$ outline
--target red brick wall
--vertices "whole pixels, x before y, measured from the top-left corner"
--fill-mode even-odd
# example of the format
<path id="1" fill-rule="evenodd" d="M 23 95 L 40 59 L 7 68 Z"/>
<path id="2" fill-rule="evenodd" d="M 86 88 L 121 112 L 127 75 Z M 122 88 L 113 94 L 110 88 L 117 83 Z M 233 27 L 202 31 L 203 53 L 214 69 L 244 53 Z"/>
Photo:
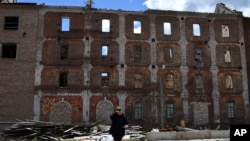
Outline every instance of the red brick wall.
<path id="1" fill-rule="evenodd" d="M 91 16 L 91 20 L 90 25 L 91 23 L 91 28 L 87 30 L 94 38 L 100 38 L 109 40 L 110 39 L 117 38 L 119 35 L 119 18 L 117 14 L 109 13 L 102 13 L 94 12 L 89 16 Z M 110 32 L 102 32 L 102 20 L 104 19 L 109 19 L 110 21 Z"/>
<path id="2" fill-rule="evenodd" d="M 125 34 L 128 39 L 129 39 L 138 40 L 136 39 L 144 40 L 148 40 L 150 37 L 150 19 L 148 15 L 142 15 L 132 14 L 128 14 L 127 16 L 126 14 L 125 21 Z M 134 24 L 133 26 L 133 21 L 140 21 L 141 23 L 141 34 L 134 34 L 133 31 Z"/>
<path id="3" fill-rule="evenodd" d="M 107 72 L 109 75 L 109 88 L 114 88 L 118 86 L 119 85 L 118 81 L 119 79 L 119 75 L 118 70 L 114 68 L 100 67 L 95 67 L 97 68 L 92 68 L 90 72 L 90 86 L 93 91 L 93 92 L 100 91 L 102 92 L 101 85 L 101 73 L 103 72 Z M 106 89 L 108 89 L 107 87 Z"/>
<path id="4" fill-rule="evenodd" d="M 103 94 L 105 95 L 100 95 L 92 96 L 90 99 L 90 100 L 89 104 L 90 102 L 89 109 L 90 107 L 89 112 L 89 120 L 92 122 L 96 122 L 96 108 L 99 102 L 105 99 L 111 101 L 114 107 L 117 106 L 119 106 L 119 101 L 118 97 L 107 94 Z"/>
<path id="5" fill-rule="evenodd" d="M 125 84 L 126 88 L 135 88 L 135 84 L 134 82 L 135 78 L 135 74 L 141 74 L 142 76 L 142 85 L 143 89 L 145 89 L 149 90 L 151 85 L 151 74 L 149 70 L 147 69 L 128 68 L 125 73 Z M 143 92 L 140 88 L 139 90 Z"/>
<path id="6" fill-rule="evenodd" d="M 218 84 L 219 92 L 224 95 L 224 94 L 229 95 L 227 94 L 234 95 L 241 95 L 243 91 L 243 84 L 242 75 L 240 71 L 234 70 L 220 70 L 218 73 Z M 226 86 L 225 81 L 225 79 L 226 75 L 231 75 L 233 79 L 233 89 L 226 89 L 225 84 Z"/>
<path id="7" fill-rule="evenodd" d="M 150 51 L 151 53 L 150 45 L 148 43 L 144 42 L 128 42 L 126 43 L 125 52 L 126 52 L 125 57 L 125 61 L 127 65 L 131 67 L 132 66 L 143 67 L 147 67 L 149 66 L 151 62 L 150 63 L 151 58 L 151 54 Z M 134 47 L 135 47 L 138 46 L 142 47 L 142 61 L 135 61 L 134 58 Z"/>
<path id="8" fill-rule="evenodd" d="M 84 36 L 84 25 L 85 21 L 84 19 L 85 15 L 83 13 L 65 12 L 47 12 L 44 17 L 44 36 L 47 38 L 80 38 Z M 68 32 L 61 32 L 61 21 L 62 17 L 69 17 L 70 19 L 70 31 Z"/>
<path id="9" fill-rule="evenodd" d="M 201 93 L 197 93 L 196 88 L 196 77 L 197 75 L 201 75 L 202 76 L 203 86 L 203 90 L 204 90 L 202 94 L 204 94 L 206 96 L 211 96 L 213 89 L 212 77 L 212 73 L 208 70 L 198 70 L 200 71 L 194 70 L 189 70 L 187 75 L 188 79 L 188 81 L 186 87 L 188 91 L 190 99 L 192 99 L 192 97 L 195 97 Z"/>
<path id="10" fill-rule="evenodd" d="M 156 32 L 156 36 L 157 40 L 166 41 L 178 41 L 180 38 L 180 22 L 178 18 L 177 17 L 161 16 L 156 16 L 155 21 Z M 164 22 L 168 22 L 171 23 L 171 35 L 164 35 L 164 31 L 163 24 Z"/>
<path id="11" fill-rule="evenodd" d="M 156 54 L 157 58 L 156 57 L 156 62 L 159 67 L 162 67 L 162 65 L 165 65 L 165 67 L 179 67 L 181 64 L 181 49 L 179 44 L 175 43 L 168 43 L 160 42 L 158 43 L 156 48 L 157 48 Z M 173 52 L 173 57 L 171 61 L 165 61 L 165 51 L 164 49 L 166 48 L 171 48 Z"/>
<path id="12" fill-rule="evenodd" d="M 82 64 L 84 60 L 83 57 L 84 59 L 83 53 L 84 55 L 84 44 L 82 40 L 72 39 L 68 39 L 66 40 L 47 40 L 43 43 L 42 54 L 42 63 L 45 65 L 70 65 L 68 66 L 75 65 L 80 65 Z M 68 48 L 68 58 L 67 58 L 63 60 L 60 57 L 61 46 L 64 46 L 65 44 Z"/>
<path id="13" fill-rule="evenodd" d="M 172 69 L 162 69 L 158 70 L 157 75 L 157 79 L 158 77 L 157 82 L 159 83 L 163 83 L 163 87 L 165 88 L 164 91 L 165 94 L 169 96 L 174 96 L 172 95 L 176 96 L 180 94 L 181 94 L 182 90 L 182 75 L 180 71 L 181 70 L 179 70 L 175 68 L 170 68 Z M 174 88 L 170 89 L 167 89 L 165 83 L 166 85 L 166 75 L 169 74 L 173 74 L 174 78 L 173 77 L 174 81 Z"/>
<path id="14" fill-rule="evenodd" d="M 216 48 L 216 63 L 218 67 L 223 68 L 230 68 L 241 69 L 241 60 L 240 47 L 237 45 L 217 45 Z M 225 53 L 223 52 L 226 50 L 230 50 L 230 52 L 231 58 L 232 58 L 230 63 L 225 63 L 224 56 Z"/>
<path id="15" fill-rule="evenodd" d="M 45 96 L 41 98 L 40 109 L 41 110 L 40 115 L 40 120 L 45 121 L 49 121 L 49 117 L 53 110 L 53 109 L 57 103 L 63 100 L 69 103 L 71 107 L 72 122 L 75 123 L 81 123 L 82 121 L 82 115 L 83 117 L 82 108 L 83 104 L 82 101 L 82 97 L 80 96 Z"/>
<path id="16" fill-rule="evenodd" d="M 241 124 L 245 122 L 244 120 L 245 118 L 244 101 L 242 96 L 235 96 L 233 97 L 225 95 L 225 96 L 220 97 L 219 101 L 220 105 L 219 104 L 220 115 L 220 119 L 222 123 L 241 123 Z M 236 116 L 234 120 L 230 121 L 227 116 L 227 107 L 226 103 L 230 101 L 234 101 L 235 103 L 235 105 L 237 109 L 235 111 L 235 116 Z"/>
<path id="17" fill-rule="evenodd" d="M 209 21 L 208 19 L 200 18 L 186 18 L 185 21 L 185 31 L 186 39 L 189 41 L 204 41 L 204 42 L 209 40 L 210 39 L 209 26 Z M 193 24 L 199 24 L 200 26 L 200 36 L 193 36 Z"/>
<path id="18" fill-rule="evenodd" d="M 250 82 L 249 84 L 250 76 L 250 68 L 249 70 L 250 62 L 250 41 L 249 43 L 250 39 L 250 18 L 245 18 L 243 19 L 244 33 L 244 37 L 245 43 L 240 43 L 243 45 L 245 44 L 246 56 L 247 71 L 248 77 L 248 91 L 250 88 Z M 250 95 L 248 92 L 248 96 L 250 97 Z M 250 108 L 248 112 L 250 113 Z M 248 122 L 249 124 L 250 122 L 250 121 Z"/>
<path id="19" fill-rule="evenodd" d="M 196 67 L 207 68 L 209 68 L 211 65 L 211 53 L 209 45 L 205 44 L 202 42 L 192 42 L 194 43 L 189 43 L 187 46 L 186 50 L 187 58 L 186 56 L 187 62 L 188 67 L 192 69 Z M 200 49 L 201 51 L 201 59 L 200 61 L 196 61 L 195 58 L 196 54 L 195 56 L 195 49 Z"/>
<path id="20" fill-rule="evenodd" d="M 119 61 L 119 44 L 116 42 L 108 40 L 95 40 L 91 43 L 90 56 L 91 64 L 94 66 L 114 66 L 118 65 Z M 101 48 L 103 47 L 101 46 L 108 46 L 108 56 L 103 57 L 101 54 L 102 52 Z"/>
<path id="21" fill-rule="evenodd" d="M 231 43 L 238 43 L 239 41 L 239 33 L 238 22 L 236 20 L 230 19 L 216 19 L 214 22 L 214 30 L 216 34 L 215 33 L 215 38 L 217 42 L 222 43 L 230 42 Z M 222 31 L 221 26 L 223 25 L 228 25 L 229 27 L 229 35 L 230 33 L 229 37 L 226 38 L 222 37 Z"/>
<path id="22" fill-rule="evenodd" d="M 59 68 L 53 67 L 50 67 L 43 69 L 41 77 L 42 78 L 41 83 L 41 85 L 48 86 L 55 86 L 59 87 L 59 76 L 60 72 L 68 72 L 68 86 L 83 86 L 83 70 L 81 68 L 75 67 L 69 67 Z"/>

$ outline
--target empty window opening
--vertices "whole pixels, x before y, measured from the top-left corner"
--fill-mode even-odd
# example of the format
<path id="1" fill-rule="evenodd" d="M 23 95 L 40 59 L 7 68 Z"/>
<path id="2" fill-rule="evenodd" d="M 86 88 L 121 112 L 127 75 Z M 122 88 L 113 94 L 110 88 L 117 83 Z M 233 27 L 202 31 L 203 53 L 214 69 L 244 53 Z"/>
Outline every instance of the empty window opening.
<path id="1" fill-rule="evenodd" d="M 235 118 L 235 103 L 231 101 L 229 102 L 227 102 L 227 115 L 229 119 L 231 119 Z"/>
<path id="2" fill-rule="evenodd" d="M 108 46 L 102 46 L 101 49 L 101 55 L 104 56 L 108 56 Z"/>
<path id="3" fill-rule="evenodd" d="M 173 58 L 173 49 L 171 48 L 166 47 L 164 51 L 165 56 L 164 54 L 164 56 L 166 61 L 171 61 Z"/>
<path id="4" fill-rule="evenodd" d="M 62 17 L 61 22 L 61 31 L 66 32 L 70 31 L 70 18 L 68 17 Z"/>
<path id="5" fill-rule="evenodd" d="M 201 34 L 200 29 L 200 25 L 198 24 L 193 24 L 193 36 L 200 36 L 201 35 L 200 32 Z"/>
<path id="6" fill-rule="evenodd" d="M 224 62 L 227 63 L 231 63 L 231 55 L 230 50 L 225 50 L 224 53 Z"/>
<path id="7" fill-rule="evenodd" d="M 16 54 L 17 46 L 16 44 L 6 43 L 8 44 L 2 44 L 2 48 L 1 52 L 2 52 L 1 56 L 4 58 L 16 58 Z"/>
<path id="8" fill-rule="evenodd" d="M 137 119 L 142 119 L 142 103 L 140 101 L 136 101 L 134 104 L 134 118 Z"/>
<path id="9" fill-rule="evenodd" d="M 108 19 L 103 19 L 102 22 L 102 32 L 110 32 L 110 20 Z"/>
<path id="10" fill-rule="evenodd" d="M 141 34 L 141 21 L 133 21 L 133 33 L 136 34 Z"/>
<path id="11" fill-rule="evenodd" d="M 174 87 L 174 75 L 172 74 L 167 74 L 166 77 L 166 88 L 169 89 L 173 89 Z"/>
<path id="12" fill-rule="evenodd" d="M 195 49 L 195 61 L 200 62 L 202 59 L 202 50 L 200 49 Z"/>
<path id="13" fill-rule="evenodd" d="M 203 80 L 201 74 L 199 74 L 195 76 L 195 85 L 197 90 L 199 90 L 203 89 Z"/>
<path id="14" fill-rule="evenodd" d="M 66 72 L 61 72 L 59 78 L 59 87 L 67 87 L 68 85 L 68 73 Z"/>
<path id="15" fill-rule="evenodd" d="M 222 37 L 229 37 L 229 26 L 227 25 L 223 25 L 221 26 L 222 28 Z"/>
<path id="16" fill-rule="evenodd" d="M 4 24 L 4 29 L 13 30 L 17 30 L 18 28 L 19 21 L 19 17 L 5 17 Z"/>
<path id="17" fill-rule="evenodd" d="M 62 46 L 61 47 L 60 52 L 60 56 L 61 60 L 64 60 L 68 58 L 68 46 L 66 45 Z"/>
<path id="18" fill-rule="evenodd" d="M 108 87 L 109 85 L 109 74 L 106 72 L 102 72 L 101 75 L 101 86 L 104 87 Z"/>
<path id="19" fill-rule="evenodd" d="M 134 77 L 134 82 L 135 88 L 142 88 L 142 74 L 135 74 Z"/>
<path id="20" fill-rule="evenodd" d="M 173 119 L 174 117 L 174 103 L 172 102 L 166 102 L 166 118 L 169 119 Z"/>
<path id="21" fill-rule="evenodd" d="M 135 46 L 134 49 L 134 60 L 135 62 L 139 62 L 142 61 L 142 47 L 140 46 Z"/>
<path id="22" fill-rule="evenodd" d="M 232 75 L 226 75 L 225 82 L 225 88 L 228 89 L 232 89 L 233 87 L 233 80 Z"/>
<path id="23" fill-rule="evenodd" d="M 164 22 L 163 25 L 164 31 L 164 35 L 171 35 L 171 23 L 167 22 Z"/>

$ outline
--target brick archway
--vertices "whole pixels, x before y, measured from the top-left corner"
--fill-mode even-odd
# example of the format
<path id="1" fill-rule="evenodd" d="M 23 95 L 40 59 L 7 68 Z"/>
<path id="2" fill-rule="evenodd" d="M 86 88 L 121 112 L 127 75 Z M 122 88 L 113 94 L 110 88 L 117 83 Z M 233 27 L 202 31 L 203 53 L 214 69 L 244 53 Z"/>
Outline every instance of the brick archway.
<path id="1" fill-rule="evenodd" d="M 54 110 L 50 113 L 49 118 L 49 120 L 52 122 L 66 123 L 70 123 L 72 122 L 72 118 L 71 114 L 72 112 L 71 105 L 67 102 L 65 101 L 61 101 L 57 103 L 56 104 L 53 109 Z"/>
<path id="2" fill-rule="evenodd" d="M 104 120 L 106 120 L 102 123 L 105 124 L 111 124 L 111 121 L 109 117 L 114 111 L 114 107 L 112 103 L 110 101 L 106 100 L 104 100 L 100 101 L 97 105 L 96 110 L 96 119 L 97 121 Z"/>

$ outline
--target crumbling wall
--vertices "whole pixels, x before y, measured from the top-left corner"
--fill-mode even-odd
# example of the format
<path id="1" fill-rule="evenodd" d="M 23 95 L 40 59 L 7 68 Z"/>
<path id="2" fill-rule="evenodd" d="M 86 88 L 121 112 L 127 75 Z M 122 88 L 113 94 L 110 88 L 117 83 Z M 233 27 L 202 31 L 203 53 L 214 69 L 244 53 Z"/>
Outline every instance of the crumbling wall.
<path id="1" fill-rule="evenodd" d="M 98 38 L 102 39 L 106 41 L 117 38 L 119 35 L 119 30 L 120 26 L 116 23 L 119 23 L 119 16 L 117 14 L 113 13 L 97 12 L 93 11 L 89 16 L 91 16 L 90 20 L 88 24 L 91 28 L 87 30 L 86 29 L 87 33 L 92 34 L 90 35 L 94 37 L 92 38 Z M 102 32 L 102 20 L 105 19 L 110 20 L 110 32 Z"/>
<path id="2" fill-rule="evenodd" d="M 114 67 L 118 65 L 119 61 L 119 44 L 116 42 L 109 40 L 95 40 L 91 42 L 90 57 L 90 61 L 91 65 L 96 66 L 103 66 Z M 102 53 L 102 46 L 107 46 L 108 48 L 108 55 L 106 56 L 101 55 Z"/>
<path id="3" fill-rule="evenodd" d="M 59 40 L 55 39 L 53 40 L 47 40 L 43 43 L 42 54 L 42 59 L 41 63 L 42 63 L 45 65 L 62 65 L 66 66 L 67 65 L 71 66 L 72 65 L 76 65 L 81 66 L 79 65 L 83 64 L 84 58 L 83 51 L 84 53 L 84 44 L 82 40 L 73 39 L 69 39 Z M 65 52 L 66 55 L 65 58 L 62 58 L 62 47 L 66 47 L 67 49 Z"/>
<path id="4" fill-rule="evenodd" d="M 170 16 L 165 16 L 159 15 L 161 16 L 156 16 L 155 19 L 156 36 L 156 39 L 160 41 L 178 41 L 180 38 L 180 21 L 178 17 Z M 171 23 L 171 34 L 169 35 L 164 35 L 164 28 L 163 23 L 166 22 Z"/>
<path id="5" fill-rule="evenodd" d="M 81 123 L 82 121 L 82 115 L 83 117 L 82 109 L 83 105 L 81 96 L 43 96 L 41 100 L 40 119 L 40 120 L 45 121 L 49 121 L 54 120 L 52 114 L 58 113 L 60 116 L 68 115 L 69 113 L 67 112 L 71 112 L 70 113 L 71 116 L 67 117 L 59 117 L 57 122 L 63 122 L 70 123 L 72 122 L 77 123 Z M 67 103 L 68 106 L 63 105 L 63 107 L 55 107 L 59 104 L 62 103 L 60 102 Z M 58 111 L 58 112 L 56 111 L 57 109 Z"/>
<path id="6" fill-rule="evenodd" d="M 43 25 L 44 23 L 44 28 L 43 33 L 46 39 L 47 38 L 59 38 L 57 39 L 64 38 L 82 38 L 84 35 L 85 16 L 83 13 L 69 12 L 46 12 L 44 16 Z M 61 31 L 62 27 L 62 18 L 65 17 L 69 18 L 70 22 L 70 32 L 63 32 Z"/>
<path id="7" fill-rule="evenodd" d="M 125 18 L 125 34 L 127 38 L 127 39 L 136 40 L 148 40 L 150 37 L 150 19 L 148 15 L 138 14 L 127 14 Z M 133 21 L 140 21 L 141 23 L 141 33 L 139 34 L 134 34 L 133 30 L 134 28 Z"/>
<path id="8" fill-rule="evenodd" d="M 181 64 L 181 49 L 179 44 L 175 43 L 171 43 L 159 42 L 156 47 L 157 48 L 156 53 L 157 59 L 156 57 L 156 62 L 158 66 L 159 67 L 163 69 L 164 69 L 164 65 L 166 67 L 179 67 Z M 169 57 L 168 59 L 166 56 L 167 54 Z M 168 51 L 172 50 L 171 51 L 171 52 Z"/>

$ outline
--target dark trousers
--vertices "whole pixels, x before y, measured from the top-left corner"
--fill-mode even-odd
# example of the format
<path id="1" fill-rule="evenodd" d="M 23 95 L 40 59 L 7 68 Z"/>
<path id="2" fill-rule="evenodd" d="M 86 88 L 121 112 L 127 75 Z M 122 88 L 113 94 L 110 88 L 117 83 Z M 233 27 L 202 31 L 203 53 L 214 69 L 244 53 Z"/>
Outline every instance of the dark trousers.
<path id="1" fill-rule="evenodd" d="M 123 136 L 113 136 L 114 141 L 121 141 Z"/>

